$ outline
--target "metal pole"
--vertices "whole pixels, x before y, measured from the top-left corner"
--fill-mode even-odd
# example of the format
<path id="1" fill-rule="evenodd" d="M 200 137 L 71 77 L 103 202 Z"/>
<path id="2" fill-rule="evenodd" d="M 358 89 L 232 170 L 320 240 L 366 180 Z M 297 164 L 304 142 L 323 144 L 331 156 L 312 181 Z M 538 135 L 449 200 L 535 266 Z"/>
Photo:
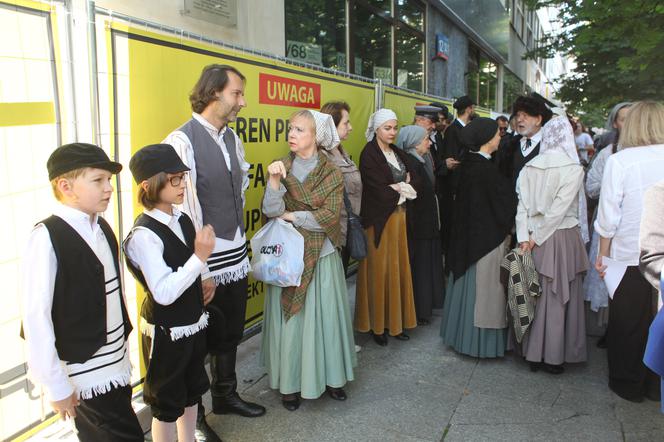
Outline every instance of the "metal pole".
<path id="1" fill-rule="evenodd" d="M 97 50 L 96 33 L 96 25 L 95 2 L 91 0 L 87 2 L 88 36 L 88 53 L 91 94 L 90 99 L 90 109 L 92 117 L 92 137 L 96 145 L 101 146 L 100 122 L 99 109 L 98 84 Z"/>

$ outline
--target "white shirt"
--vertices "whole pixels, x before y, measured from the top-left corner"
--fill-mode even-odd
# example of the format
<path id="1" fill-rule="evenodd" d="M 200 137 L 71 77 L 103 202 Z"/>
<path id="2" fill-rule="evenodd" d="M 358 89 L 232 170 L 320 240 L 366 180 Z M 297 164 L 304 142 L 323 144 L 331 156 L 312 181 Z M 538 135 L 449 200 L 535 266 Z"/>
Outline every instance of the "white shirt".
<path id="1" fill-rule="evenodd" d="M 458 118 L 454 119 L 459 122 L 459 125 L 460 123 L 462 127 L 465 127 L 466 125 L 466 123 L 465 123 L 461 120 Z"/>
<path id="2" fill-rule="evenodd" d="M 524 135 L 520 140 L 521 153 L 524 158 L 531 154 L 537 146 L 541 141 L 542 137 L 542 133 L 541 129 L 530 138 L 531 144 L 528 148 L 527 143 L 528 138 Z"/>
<path id="3" fill-rule="evenodd" d="M 578 150 L 580 159 L 587 161 L 588 159 L 588 151 L 590 146 L 591 148 L 594 144 L 592 138 L 588 133 L 583 132 L 575 137 L 575 143 Z"/>
<path id="4" fill-rule="evenodd" d="M 244 259 L 239 263 L 229 267 L 222 267 L 224 262 L 236 259 L 238 254 L 228 253 L 234 250 L 243 249 L 241 254 L 246 254 L 246 241 L 245 232 L 239 226 L 234 237 L 231 241 L 216 237 L 214 251 L 208 261 L 208 269 L 203 272 L 203 280 L 214 277 L 217 284 L 238 280 L 246 275 L 249 270 L 249 263 L 248 258 Z M 194 150 L 190 140 L 182 131 L 176 130 L 167 136 L 163 142 L 172 145 L 182 160 L 191 169 L 185 178 L 187 182 L 183 204 L 178 208 L 189 215 L 197 231 L 203 227 L 203 217 L 201 205 L 197 195 L 196 182 L 196 168 Z M 198 113 L 192 113 L 192 117 L 198 121 L 207 131 L 215 142 L 220 148 L 224 157 L 226 165 L 230 169 L 230 157 L 223 138 L 228 126 L 219 131 Z M 245 150 L 242 142 L 234 131 L 236 153 L 242 174 L 242 186 L 241 190 L 243 206 L 245 202 L 245 192 L 249 185 L 248 171 L 251 165 L 245 160 Z M 209 264 L 211 261 L 216 262 L 217 266 Z"/>
<path id="5" fill-rule="evenodd" d="M 583 185 L 583 168 L 565 154 L 557 153 L 550 153 L 537 156 L 526 164 L 521 172 L 517 181 L 517 191 L 519 199 L 516 218 L 516 230 L 518 243 L 528 241 L 530 236 L 539 247 L 557 230 L 575 227 L 579 225 L 578 213 L 579 193 Z"/>
<path id="6" fill-rule="evenodd" d="M 607 160 L 613 152 L 612 144 L 610 144 L 597 153 L 588 170 L 585 185 L 586 195 L 590 198 L 596 199 L 599 198 L 604 170 Z"/>
<path id="7" fill-rule="evenodd" d="M 145 227 L 136 227 L 132 231 L 123 246 L 127 257 L 143 274 L 151 294 L 156 302 L 162 305 L 169 305 L 176 301 L 196 280 L 207 267 L 194 253 L 184 265 L 174 272 L 166 263 L 163 258 L 164 244 L 157 234 Z M 174 207 L 172 216 L 158 209 L 146 210 L 145 214 L 166 225 L 182 242 L 186 243 L 179 221 L 181 213 L 178 209 Z"/>
<path id="8" fill-rule="evenodd" d="M 181 131 L 176 130 L 167 136 L 163 142 L 172 145 L 186 166 L 191 169 L 187 175 L 187 184 L 184 201 L 180 209 L 191 217 L 197 231 L 201 229 L 203 225 L 203 218 L 201 206 L 197 196 L 196 185 L 196 167 L 193 147 L 188 137 Z M 230 157 L 227 148 L 223 139 L 224 134 L 228 129 L 227 125 L 219 131 L 198 113 L 192 113 L 192 117 L 198 121 L 207 131 L 222 151 L 226 165 L 230 169 Z M 244 203 L 244 194 L 249 185 L 248 171 L 251 165 L 245 160 L 245 152 L 243 144 L 239 137 L 234 132 L 235 142 L 235 148 L 242 175 L 242 198 Z"/>
<path id="9" fill-rule="evenodd" d="M 595 223 L 595 228 L 602 237 L 612 239 L 610 257 L 631 266 L 639 265 L 639 238 L 641 217 L 643 206 L 643 197 L 646 190 L 659 181 L 664 180 L 664 144 L 650 146 L 627 148 L 612 155 L 607 160 L 603 175 L 597 219 Z"/>
<path id="10" fill-rule="evenodd" d="M 83 397 L 93 395 L 93 388 L 109 384 L 109 380 L 119 375 L 129 382 L 130 366 L 121 310 L 120 281 L 116 271 L 113 256 L 106 238 L 98 223 L 96 214 L 92 221 L 89 215 L 71 207 L 59 204 L 53 214 L 60 217 L 78 233 L 92 250 L 104 267 L 107 297 L 107 344 L 103 346 L 87 361 L 81 364 L 69 364 L 59 359 L 55 345 L 55 336 L 52 318 L 53 297 L 58 263 L 48 230 L 43 224 L 36 225 L 29 237 L 22 265 L 23 287 L 23 326 L 26 339 L 27 361 L 31 378 L 43 387 L 49 399 L 55 401 L 65 399 L 75 391 Z"/>

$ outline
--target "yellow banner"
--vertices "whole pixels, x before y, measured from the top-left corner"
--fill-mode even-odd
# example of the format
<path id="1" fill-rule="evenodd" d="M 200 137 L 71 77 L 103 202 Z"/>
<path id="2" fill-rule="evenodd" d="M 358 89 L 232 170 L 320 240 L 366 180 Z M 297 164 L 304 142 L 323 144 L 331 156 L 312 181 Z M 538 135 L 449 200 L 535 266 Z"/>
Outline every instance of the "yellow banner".
<path id="1" fill-rule="evenodd" d="M 248 105 L 239 114 L 237 121 L 231 125 L 243 142 L 247 160 L 251 165 L 249 173 L 250 185 L 246 195 L 245 222 L 248 239 L 262 226 L 260 204 L 267 178 L 267 167 L 271 161 L 288 154 L 287 137 L 289 116 L 300 108 L 319 109 L 326 101 L 345 100 L 351 106 L 351 121 L 356 127 L 343 146 L 356 160 L 365 143 L 363 134 L 369 115 L 373 112 L 375 88 L 372 84 L 290 65 L 277 60 L 228 50 L 216 46 L 178 39 L 113 23 L 111 31 L 115 50 L 113 62 L 120 76 L 126 71 L 128 82 L 127 100 L 114 100 L 116 120 L 129 121 L 129 141 L 121 137 L 121 142 L 130 142 L 131 153 L 145 145 L 159 142 L 192 117 L 188 97 L 204 66 L 215 63 L 232 65 L 246 76 L 245 97 Z M 262 321 L 264 283 L 250 279 L 249 283 L 246 328 Z M 128 101 L 128 108 L 118 108 L 123 101 Z M 136 206 L 133 213 L 138 214 L 140 209 Z"/>

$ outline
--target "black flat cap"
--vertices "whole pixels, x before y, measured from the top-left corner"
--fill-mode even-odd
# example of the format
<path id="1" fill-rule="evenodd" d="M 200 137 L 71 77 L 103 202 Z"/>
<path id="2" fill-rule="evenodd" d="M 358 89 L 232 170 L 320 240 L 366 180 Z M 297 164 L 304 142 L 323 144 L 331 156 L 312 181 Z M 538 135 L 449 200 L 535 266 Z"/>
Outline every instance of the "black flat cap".
<path id="1" fill-rule="evenodd" d="M 191 170 L 182 161 L 172 146 L 168 144 L 155 144 L 146 146 L 135 152 L 130 161 L 129 166 L 131 172 L 134 179 L 137 184 L 142 182 L 161 172 L 170 173 L 172 174 Z"/>
<path id="2" fill-rule="evenodd" d="M 47 170 L 50 181 L 66 173 L 77 169 L 89 167 L 106 170 L 114 174 L 119 173 L 122 169 L 122 164 L 111 161 L 107 154 L 99 147 L 91 144 L 83 143 L 73 143 L 60 146 L 54 150 L 47 161 Z"/>
<path id="3" fill-rule="evenodd" d="M 461 139 L 466 146 L 472 151 L 478 151 L 481 146 L 489 142 L 496 134 L 498 130 L 498 123 L 494 120 L 490 118 L 480 117 L 476 117 L 461 130 Z"/>
<path id="4" fill-rule="evenodd" d="M 457 99 L 453 104 L 453 108 L 460 112 L 469 107 L 474 105 L 475 104 L 472 99 L 468 96 L 462 96 Z"/>
<path id="5" fill-rule="evenodd" d="M 431 102 L 430 105 L 441 109 L 440 113 L 444 113 L 443 114 L 446 119 L 450 119 L 451 115 L 447 106 L 444 104 L 440 102 Z"/>

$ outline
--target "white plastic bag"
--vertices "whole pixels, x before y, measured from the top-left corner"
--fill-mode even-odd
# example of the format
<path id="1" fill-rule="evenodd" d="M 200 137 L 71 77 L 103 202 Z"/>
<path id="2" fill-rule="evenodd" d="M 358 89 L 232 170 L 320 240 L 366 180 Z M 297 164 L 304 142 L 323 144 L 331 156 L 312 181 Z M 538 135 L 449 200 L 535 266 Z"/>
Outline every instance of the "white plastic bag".
<path id="1" fill-rule="evenodd" d="M 295 228 L 292 224 L 279 218 L 274 218 L 257 231 L 251 239 L 252 257 L 251 264 L 253 277 L 257 280 L 280 287 L 299 286 L 304 268 L 304 238 Z"/>

